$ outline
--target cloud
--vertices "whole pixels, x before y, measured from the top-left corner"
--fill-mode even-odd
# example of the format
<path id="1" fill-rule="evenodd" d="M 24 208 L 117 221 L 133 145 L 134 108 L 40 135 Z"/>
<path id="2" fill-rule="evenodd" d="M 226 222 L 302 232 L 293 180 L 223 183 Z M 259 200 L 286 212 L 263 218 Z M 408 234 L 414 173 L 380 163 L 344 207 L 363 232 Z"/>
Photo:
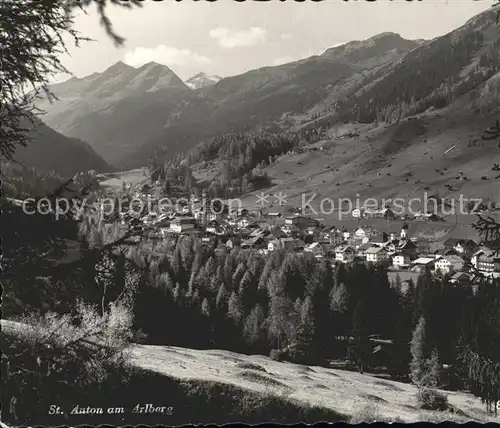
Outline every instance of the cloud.
<path id="1" fill-rule="evenodd" d="M 230 49 L 237 47 L 243 47 L 256 45 L 264 41 L 267 33 L 265 29 L 258 27 L 252 27 L 247 30 L 239 31 L 235 31 L 222 27 L 218 27 L 209 31 L 209 36 L 217 40 L 220 46 Z"/>
<path id="2" fill-rule="evenodd" d="M 124 58 L 124 62 L 132 66 L 137 67 L 152 61 L 169 66 L 184 66 L 202 64 L 207 64 L 212 62 L 210 58 L 198 54 L 187 49 L 180 49 L 172 46 L 158 45 L 156 48 L 150 48 L 138 47 L 133 50 L 126 53 Z"/>

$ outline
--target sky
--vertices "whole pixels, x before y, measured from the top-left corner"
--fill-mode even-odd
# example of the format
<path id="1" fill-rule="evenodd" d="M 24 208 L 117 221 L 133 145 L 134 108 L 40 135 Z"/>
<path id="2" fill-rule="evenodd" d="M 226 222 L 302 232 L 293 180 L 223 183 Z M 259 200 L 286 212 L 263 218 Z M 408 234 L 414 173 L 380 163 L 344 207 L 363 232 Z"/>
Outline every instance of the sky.
<path id="1" fill-rule="evenodd" d="M 240 74 L 252 69 L 280 64 L 323 53 L 328 48 L 354 40 L 363 40 L 382 32 L 395 32 L 408 39 L 430 39 L 450 32 L 478 13 L 490 7 L 497 0 L 427 0 L 410 2 L 403 0 L 380 0 L 373 2 L 358 0 L 331 0 L 298 2 L 291 0 L 282 1 L 272 0 L 268 2 L 223 0 L 214 2 L 185 0 L 181 2 L 144 0 L 142 8 L 127 9 L 113 6 L 107 11 L 115 31 L 126 39 L 124 46 L 117 48 L 101 27 L 96 10 L 90 7 L 85 15 L 80 12 L 76 19 L 76 30 L 95 41 L 83 43 L 79 48 L 68 46 L 70 54 L 62 56 L 63 63 L 77 78 L 102 71 L 120 60 L 132 66 L 140 66 L 151 61 L 166 65 L 184 80 L 199 72 L 219 75 L 223 77 Z M 56 76 L 55 81 L 65 80 L 70 76 Z"/>

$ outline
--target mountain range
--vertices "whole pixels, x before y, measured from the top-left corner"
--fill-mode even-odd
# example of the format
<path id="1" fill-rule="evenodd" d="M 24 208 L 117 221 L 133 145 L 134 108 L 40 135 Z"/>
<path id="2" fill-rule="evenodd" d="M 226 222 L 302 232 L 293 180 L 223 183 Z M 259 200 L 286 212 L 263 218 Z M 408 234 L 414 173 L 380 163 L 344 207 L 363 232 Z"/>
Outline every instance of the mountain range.
<path id="1" fill-rule="evenodd" d="M 321 55 L 274 67 L 266 67 L 218 80 L 202 73 L 194 76 L 185 83 L 166 66 L 154 63 L 135 68 L 119 62 L 104 71 L 80 79 L 74 78 L 50 87 L 60 100 L 52 104 L 42 100 L 39 107 L 48 112 L 44 117 L 48 125 L 65 135 L 87 141 L 109 164 L 122 167 L 143 166 L 153 158 L 162 161 L 221 133 L 257 129 L 278 130 L 308 126 L 331 126 L 336 123 L 357 122 L 392 121 L 433 108 L 440 108 L 467 95 L 470 102 L 484 104 L 484 97 L 477 95 L 495 79 L 500 68 L 500 34 L 496 21 L 496 11 L 491 9 L 476 16 L 455 31 L 430 41 L 405 39 L 395 33 L 384 33 L 363 41 L 355 41 L 329 49 Z M 498 85 L 494 84 L 485 97 L 495 102 Z"/>
<path id="2" fill-rule="evenodd" d="M 398 35 L 389 33 L 377 36 L 364 42 L 354 42 L 328 50 L 322 55 L 275 67 L 267 67 L 223 79 L 216 84 L 193 91 L 165 65 L 150 63 L 136 69 L 121 62 L 116 63 L 106 70 L 80 79 L 74 78 L 50 87 L 60 101 L 52 104 L 45 100 L 38 106 L 47 112 L 44 118 L 49 125 L 66 135 L 87 141 L 110 163 L 122 166 L 143 165 L 160 148 L 168 146 L 167 153 L 172 154 L 198 143 L 201 139 L 232 130 L 248 130 L 255 126 L 271 125 L 286 112 L 302 112 L 333 93 L 342 92 L 363 77 L 363 73 L 372 72 L 395 60 L 402 54 L 418 46 L 418 42 L 405 40 Z"/>

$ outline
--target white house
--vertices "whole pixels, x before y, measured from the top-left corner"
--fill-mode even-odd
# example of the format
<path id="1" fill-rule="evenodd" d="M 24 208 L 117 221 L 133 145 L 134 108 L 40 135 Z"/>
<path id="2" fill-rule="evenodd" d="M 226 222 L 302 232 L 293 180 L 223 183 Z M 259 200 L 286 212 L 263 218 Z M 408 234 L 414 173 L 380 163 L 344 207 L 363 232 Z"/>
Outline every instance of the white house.
<path id="1" fill-rule="evenodd" d="M 362 213 L 360 209 L 358 208 L 354 209 L 353 209 L 351 213 L 352 215 L 352 217 L 356 218 L 360 218 L 362 217 Z"/>
<path id="2" fill-rule="evenodd" d="M 282 214 L 278 212 L 269 212 L 265 215 L 271 219 L 281 218 L 282 216 Z"/>
<path id="3" fill-rule="evenodd" d="M 206 231 L 210 233 L 219 234 L 223 234 L 226 230 L 226 229 L 221 223 L 216 220 L 212 220 L 207 224 Z"/>
<path id="4" fill-rule="evenodd" d="M 336 232 L 330 232 L 329 236 L 329 240 L 330 244 L 335 246 L 340 245 L 343 241 L 344 243 L 344 237 L 342 233 L 338 231 L 334 231 Z"/>
<path id="5" fill-rule="evenodd" d="M 304 248 L 306 246 L 302 240 L 289 237 L 286 238 L 280 238 L 269 242 L 267 247 L 269 251 L 274 251 L 280 249 L 284 249 L 288 251 L 296 251 Z"/>
<path id="6" fill-rule="evenodd" d="M 383 260 L 387 259 L 388 255 L 386 249 L 382 247 L 370 247 L 365 251 L 366 259 L 367 262 L 372 262 L 377 263 Z"/>
<path id="7" fill-rule="evenodd" d="M 316 242 L 313 243 L 309 245 L 307 245 L 304 249 L 304 251 L 310 252 L 314 254 L 316 258 L 317 257 L 323 257 L 325 256 L 325 252 L 324 248 L 320 243 Z"/>
<path id="8" fill-rule="evenodd" d="M 190 230 L 195 228 L 196 221 L 194 218 L 190 217 L 177 217 L 171 221 L 170 226 L 171 231 L 178 233 L 181 233 L 187 230 Z"/>
<path id="9" fill-rule="evenodd" d="M 496 270 L 498 270 L 499 261 L 500 257 L 494 257 L 495 255 L 494 251 L 487 248 L 482 248 L 474 253 L 471 259 L 471 262 L 474 268 L 478 270 L 484 274 L 492 274 Z"/>
<path id="10" fill-rule="evenodd" d="M 344 242 L 344 238 L 342 233 L 338 230 L 336 228 L 332 227 L 330 230 L 322 232 L 320 236 L 322 240 L 327 241 L 332 245 L 337 246 Z"/>
<path id="11" fill-rule="evenodd" d="M 411 261 L 409 256 L 404 254 L 395 254 L 392 259 L 394 268 L 400 268 L 409 266 Z"/>
<path id="12" fill-rule="evenodd" d="M 471 258 L 471 263 L 475 269 L 478 269 L 479 257 L 483 256 L 485 255 L 485 251 L 484 249 L 480 249 L 474 253 Z"/>
<path id="13" fill-rule="evenodd" d="M 250 220 L 249 218 L 245 216 L 240 216 L 236 221 L 236 226 L 240 228 L 245 228 L 250 224 Z"/>
<path id="14" fill-rule="evenodd" d="M 389 242 L 382 243 L 381 246 L 383 246 L 387 252 L 390 257 L 396 253 L 396 246 L 393 242 L 387 241 Z"/>
<path id="15" fill-rule="evenodd" d="M 353 261 L 354 259 L 354 250 L 352 247 L 348 246 L 340 246 L 335 249 L 335 259 L 340 262 L 343 263 L 349 263 Z"/>
<path id="16" fill-rule="evenodd" d="M 443 273 L 447 273 L 461 271 L 464 265 L 464 261 L 461 257 L 452 255 L 447 255 L 449 256 L 444 256 L 438 259 L 435 263 L 435 271 L 439 270 Z"/>
<path id="17" fill-rule="evenodd" d="M 357 239 L 362 240 L 362 243 L 367 243 L 371 235 L 371 230 L 362 228 L 363 227 L 359 227 L 354 233 L 354 238 Z"/>
<path id="18" fill-rule="evenodd" d="M 412 263 L 412 271 L 422 271 L 427 268 L 428 268 L 432 269 L 435 265 L 436 261 L 440 259 L 441 257 L 442 256 L 433 257 L 429 256 L 427 257 L 419 257 L 415 260 Z"/>

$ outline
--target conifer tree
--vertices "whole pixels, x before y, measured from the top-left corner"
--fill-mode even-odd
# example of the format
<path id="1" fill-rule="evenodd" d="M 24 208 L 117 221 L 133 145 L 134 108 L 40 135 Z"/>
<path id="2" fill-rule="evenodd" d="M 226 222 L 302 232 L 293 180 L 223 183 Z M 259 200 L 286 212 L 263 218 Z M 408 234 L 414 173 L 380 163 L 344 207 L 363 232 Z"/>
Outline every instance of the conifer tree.
<path id="1" fill-rule="evenodd" d="M 349 297 L 348 293 L 347 288 L 344 283 L 341 283 L 335 286 L 334 286 L 330 294 L 330 307 L 332 311 L 342 313 L 346 313 L 349 308 Z"/>
<path id="2" fill-rule="evenodd" d="M 293 304 L 290 299 L 280 295 L 272 295 L 270 299 L 270 305 L 268 319 L 268 333 L 271 344 L 279 349 L 286 345 L 293 334 L 291 322 L 289 322 L 290 316 L 293 312 Z"/>
<path id="3" fill-rule="evenodd" d="M 234 289 L 239 292 L 239 286 L 240 282 L 244 275 L 247 269 L 245 264 L 244 262 L 240 262 L 237 267 L 232 276 L 232 280 L 233 288 Z"/>
<path id="4" fill-rule="evenodd" d="M 181 304 L 182 302 L 182 291 L 179 283 L 177 281 L 176 285 L 173 290 L 173 298 L 174 300 L 177 304 Z"/>
<path id="5" fill-rule="evenodd" d="M 230 296 L 228 302 L 228 311 L 227 316 L 231 319 L 238 324 L 241 320 L 243 316 L 243 310 L 241 300 L 237 293 L 233 291 Z"/>
<path id="6" fill-rule="evenodd" d="M 265 340 L 264 330 L 265 316 L 263 308 L 258 304 L 250 311 L 244 322 L 243 329 L 244 336 L 246 341 L 248 345 L 259 351 L 263 348 L 264 338 Z"/>
<path id="7" fill-rule="evenodd" d="M 202 315 L 208 318 L 211 315 L 210 306 L 208 299 L 205 297 L 202 302 L 201 307 L 201 311 Z"/>
<path id="8" fill-rule="evenodd" d="M 315 361 L 315 351 L 314 346 L 315 328 L 314 309 L 312 299 L 308 296 L 307 296 L 301 306 L 300 311 L 300 322 L 295 337 L 294 345 L 292 349 L 293 352 L 292 357 L 298 362 Z"/>
<path id="9" fill-rule="evenodd" d="M 430 351 L 430 347 L 428 342 L 426 321 L 424 317 L 421 317 L 415 329 L 411 343 L 411 348 L 412 360 L 410 364 L 410 372 L 412 381 L 419 388 L 419 400 L 423 399 L 422 395 L 426 389 L 435 388 L 441 386 L 441 365 L 438 351 L 435 347 Z"/>
<path id="10" fill-rule="evenodd" d="M 216 300 L 216 307 L 218 311 L 226 313 L 227 311 L 227 307 L 229 296 L 226 287 L 224 283 L 221 283 L 217 293 Z"/>
<path id="11" fill-rule="evenodd" d="M 240 282 L 239 287 L 239 294 L 241 298 L 242 304 L 242 308 L 245 315 L 248 313 L 255 304 L 256 297 L 255 292 L 253 285 L 253 279 L 250 270 L 247 270 L 243 276 Z"/>
<path id="12" fill-rule="evenodd" d="M 348 333 L 349 317 L 348 319 L 349 303 L 350 300 L 347 288 L 343 282 L 334 286 L 330 294 L 330 308 L 332 312 L 333 324 L 334 332 L 335 330 L 339 336 L 346 336 Z"/>
<path id="13" fill-rule="evenodd" d="M 426 333 L 426 322 L 424 317 L 420 317 L 417 325 L 414 331 L 410 346 L 412 358 L 410 366 L 410 371 L 412 382 L 420 388 L 425 385 L 425 381 L 427 373 L 427 369 L 428 347 Z"/>
<path id="14" fill-rule="evenodd" d="M 369 359 L 371 352 L 371 343 L 369 339 L 368 321 L 366 315 L 366 306 L 362 300 L 359 300 L 354 310 L 352 324 L 352 332 L 353 342 L 350 348 L 350 352 L 357 364 L 359 372 L 362 374 L 364 373 L 364 367 L 369 363 Z"/>

